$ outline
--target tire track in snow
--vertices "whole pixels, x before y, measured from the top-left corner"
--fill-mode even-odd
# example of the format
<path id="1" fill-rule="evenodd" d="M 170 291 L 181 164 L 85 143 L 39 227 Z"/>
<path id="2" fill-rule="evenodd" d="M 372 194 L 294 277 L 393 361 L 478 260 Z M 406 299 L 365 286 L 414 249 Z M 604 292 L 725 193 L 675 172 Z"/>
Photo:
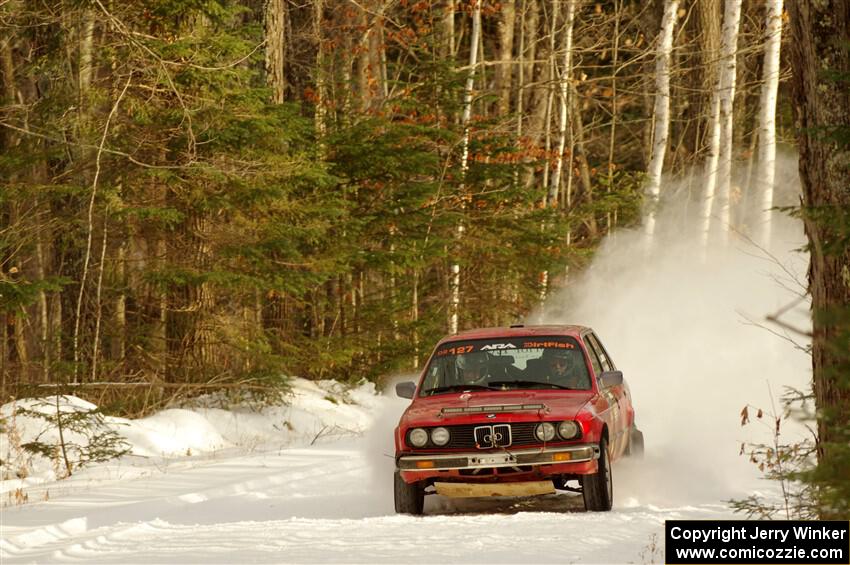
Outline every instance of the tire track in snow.
<path id="1" fill-rule="evenodd" d="M 161 519 L 139 524 L 122 524 L 119 529 L 87 532 L 82 538 L 65 547 L 30 553 L 27 558 L 38 561 L 69 562 L 209 563 L 214 562 L 380 563 L 385 562 L 480 562 L 601 563 L 660 560 L 661 554 L 651 552 L 652 535 L 663 529 L 663 521 L 671 515 L 670 510 L 640 508 L 612 513 L 570 514 L 543 512 L 525 512 L 509 515 L 500 514 L 426 517 L 389 516 L 360 519 L 293 519 L 260 522 L 250 521 L 199 526 L 172 524 Z M 671 513 L 694 516 L 693 510 L 683 509 Z"/>
<path id="2" fill-rule="evenodd" d="M 192 507 L 221 504 L 224 518 L 232 504 L 244 506 L 247 499 L 285 501 L 292 485 L 320 482 L 328 476 L 359 474 L 369 466 L 355 451 L 312 449 L 291 449 L 275 455 L 270 453 L 211 464 L 131 481 L 129 485 L 112 485 L 88 497 L 80 494 L 62 499 L 61 503 L 55 501 L 7 510 L 5 522 L 17 522 L 15 514 L 24 515 L 23 523 L 37 521 L 45 506 L 65 507 L 75 514 L 82 508 L 94 508 L 83 516 L 75 515 L 59 522 L 39 525 L 19 535 L 5 535 L 0 543 L 0 557 L 9 558 L 46 545 L 62 544 L 90 531 L 99 531 L 121 523 L 134 522 L 119 529 L 132 528 L 141 523 L 168 517 L 176 517 L 184 520 L 190 517 L 196 522 L 200 514 Z M 262 468 L 255 477 L 239 482 L 228 482 L 239 469 L 255 473 Z M 207 519 L 216 519 L 216 512 L 203 512 Z M 293 498 L 306 498 L 303 492 L 295 491 Z M 149 495 L 162 490 L 171 491 L 164 495 Z M 31 509 L 35 515 L 28 521 L 26 517 Z M 5 531 L 27 528 L 4 527 Z M 255 460 L 262 462 L 261 466 L 250 464 Z M 317 461 L 325 467 L 317 470 Z M 334 461 L 333 467 L 328 466 L 328 460 Z M 344 455 L 348 460 L 337 462 Z M 209 482 L 222 483 L 211 487 Z"/>

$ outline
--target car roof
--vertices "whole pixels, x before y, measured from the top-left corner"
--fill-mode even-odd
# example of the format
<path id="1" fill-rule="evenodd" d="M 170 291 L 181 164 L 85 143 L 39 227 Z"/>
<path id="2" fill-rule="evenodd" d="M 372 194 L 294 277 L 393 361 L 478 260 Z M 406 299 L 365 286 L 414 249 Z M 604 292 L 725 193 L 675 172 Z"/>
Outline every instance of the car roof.
<path id="1" fill-rule="evenodd" d="M 456 335 L 444 337 L 440 343 L 458 340 L 481 339 L 509 337 L 538 336 L 569 336 L 577 338 L 584 332 L 590 329 L 589 327 L 577 325 L 517 325 L 509 327 L 495 327 L 474 329 L 461 332 Z"/>

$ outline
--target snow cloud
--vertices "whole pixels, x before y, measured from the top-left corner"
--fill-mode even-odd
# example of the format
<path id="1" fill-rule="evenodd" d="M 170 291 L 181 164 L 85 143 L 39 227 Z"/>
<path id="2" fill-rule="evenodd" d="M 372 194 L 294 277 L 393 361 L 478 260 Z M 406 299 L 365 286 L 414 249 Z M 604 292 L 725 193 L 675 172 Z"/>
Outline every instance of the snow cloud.
<path id="1" fill-rule="evenodd" d="M 755 421 L 742 429 L 739 414 L 746 403 L 771 410 L 771 391 L 777 405 L 786 385 L 808 391 L 810 380 L 810 357 L 787 340 L 806 346 L 805 338 L 764 321 L 765 317 L 795 303 L 781 320 L 805 330 L 811 327 L 808 302 L 799 298 L 804 288 L 808 256 L 799 250 L 805 239 L 800 222 L 775 213 L 773 237 L 767 249 L 759 248 L 744 234 L 757 231 L 756 195 L 737 188 L 733 219 L 738 229 L 725 244 L 719 234 L 713 234 L 708 252 L 703 252 L 695 219 L 699 206 L 692 194 L 699 194 L 699 182 L 692 182 L 690 188 L 686 182 L 667 182 L 661 193 L 666 196 L 654 240 L 649 242 L 642 231 L 619 231 L 604 242 L 589 270 L 569 281 L 562 293 L 549 299 L 545 311 L 530 318 L 535 322 L 587 324 L 593 326 L 630 384 L 636 406 L 637 424 L 645 433 L 647 455 L 643 463 L 623 462 L 617 480 L 619 504 L 673 504 L 727 499 L 768 485 L 758 483 L 758 470 L 739 454 L 741 443 L 769 440 L 768 427 Z M 797 201 L 796 159 L 789 157 L 777 161 L 777 205 L 791 205 Z M 791 425 L 789 433 L 802 433 Z"/>

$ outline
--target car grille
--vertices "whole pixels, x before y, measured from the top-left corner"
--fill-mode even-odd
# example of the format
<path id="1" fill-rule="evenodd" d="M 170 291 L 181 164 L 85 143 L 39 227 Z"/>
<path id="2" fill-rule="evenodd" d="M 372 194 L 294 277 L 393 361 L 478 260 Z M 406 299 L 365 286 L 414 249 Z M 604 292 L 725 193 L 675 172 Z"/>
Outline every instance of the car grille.
<path id="1" fill-rule="evenodd" d="M 468 425 L 446 426 L 450 433 L 450 439 L 448 444 L 441 447 L 445 449 L 476 449 L 476 443 L 474 432 L 475 428 L 484 425 L 492 425 L 490 424 L 472 424 Z M 538 422 L 509 423 L 511 430 L 511 447 L 534 445 L 540 443 L 534 435 L 534 429 Z M 430 443 L 421 449 L 432 449 L 436 446 Z"/>

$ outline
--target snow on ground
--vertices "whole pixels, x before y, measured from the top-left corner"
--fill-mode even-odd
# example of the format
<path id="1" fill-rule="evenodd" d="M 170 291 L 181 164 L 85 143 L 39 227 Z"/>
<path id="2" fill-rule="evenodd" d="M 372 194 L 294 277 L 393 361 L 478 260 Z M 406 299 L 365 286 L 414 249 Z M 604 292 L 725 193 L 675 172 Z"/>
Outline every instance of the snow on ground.
<path id="1" fill-rule="evenodd" d="M 28 503 L 16 505 L 4 498 L 0 553 L 3 563 L 121 562 L 134 563 L 343 562 L 347 563 L 454 562 L 648 563 L 661 561 L 663 522 L 669 518 L 704 518 L 730 515 L 719 501 L 672 492 L 663 497 L 664 462 L 650 458 L 644 463 L 623 462 L 617 469 L 617 503 L 614 513 L 583 513 L 580 496 L 563 494 L 536 498 L 453 500 L 435 496 L 426 499 L 426 517 L 395 516 L 392 500 L 392 426 L 405 405 L 403 400 L 376 394 L 369 384 L 343 394 L 349 403 L 327 400 L 340 392 L 329 392 L 330 384 L 297 380 L 290 406 L 273 408 L 257 413 L 213 409 L 167 410 L 145 419 L 115 423 L 132 442 L 134 455 L 79 471 L 64 481 L 27 482 Z M 7 495 L 20 481 L 3 481 Z M 68 405 L 89 406 L 69 397 Z M 651 500 L 642 496 L 647 490 L 656 493 Z"/>

